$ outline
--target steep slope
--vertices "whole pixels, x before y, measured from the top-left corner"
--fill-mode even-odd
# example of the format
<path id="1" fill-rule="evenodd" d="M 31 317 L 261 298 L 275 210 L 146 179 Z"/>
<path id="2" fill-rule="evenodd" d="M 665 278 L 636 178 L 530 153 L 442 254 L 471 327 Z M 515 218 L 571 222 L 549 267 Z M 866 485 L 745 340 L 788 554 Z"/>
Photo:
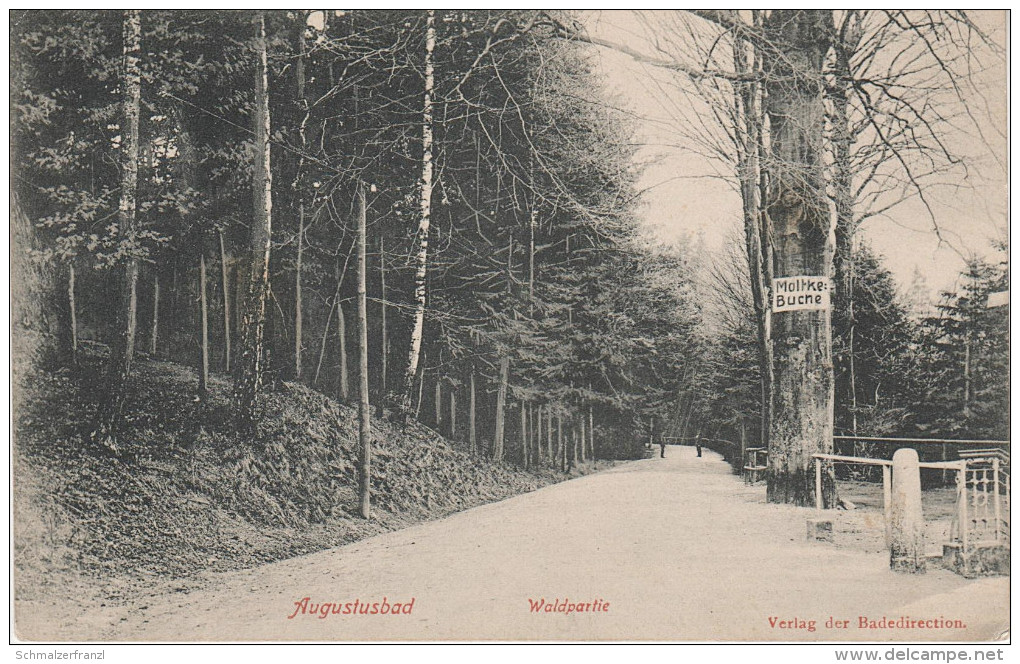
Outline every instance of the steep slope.
<path id="1" fill-rule="evenodd" d="M 378 419 L 373 423 L 373 519 L 367 522 L 355 515 L 357 419 L 355 410 L 302 385 L 285 382 L 265 394 L 257 440 L 239 441 L 233 430 L 229 399 L 230 384 L 225 376 L 213 377 L 206 401 L 194 398 L 197 377 L 191 368 L 164 362 L 138 361 L 133 378 L 125 427 L 120 436 L 123 454 L 117 458 L 97 456 L 86 440 L 98 384 L 99 356 L 91 355 L 76 378 L 66 371 L 34 376 L 22 388 L 23 406 L 15 421 L 14 490 L 16 592 L 19 599 L 30 599 L 75 580 L 101 584 L 110 599 L 134 585 L 170 582 L 201 572 L 244 568 L 334 546 L 524 492 L 569 477 L 552 469 L 529 471 L 470 455 L 464 448 L 417 424 L 405 429 Z"/>

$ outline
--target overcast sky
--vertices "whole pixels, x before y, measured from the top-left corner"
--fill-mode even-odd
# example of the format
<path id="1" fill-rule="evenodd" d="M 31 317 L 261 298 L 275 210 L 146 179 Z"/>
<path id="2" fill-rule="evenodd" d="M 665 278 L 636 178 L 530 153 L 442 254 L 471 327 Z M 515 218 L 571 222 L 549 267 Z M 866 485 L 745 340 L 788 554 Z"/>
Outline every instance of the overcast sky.
<path id="1" fill-rule="evenodd" d="M 975 104 L 972 113 L 988 128 L 995 124 L 995 131 L 961 133 L 947 137 L 951 148 L 965 158 L 970 175 L 958 188 L 940 187 L 931 193 L 936 220 L 946 241 L 941 244 L 933 229 L 932 220 L 918 200 L 898 205 L 888 216 L 869 220 L 863 227 L 864 236 L 882 256 L 902 288 L 908 285 L 917 269 L 934 296 L 939 289 L 953 288 L 965 254 L 991 255 L 991 241 L 1006 234 L 1006 75 L 1005 62 L 984 73 L 978 83 L 981 103 Z M 653 66 L 640 63 L 619 51 L 598 47 L 596 56 L 610 92 L 619 98 L 614 102 L 628 109 L 639 125 L 640 159 L 656 161 L 645 172 L 639 186 L 650 188 L 645 196 L 644 219 L 664 241 L 699 235 L 710 250 L 717 249 L 740 228 L 740 197 L 731 184 L 717 176 L 724 166 L 710 164 L 677 126 L 703 116 L 704 110 L 680 111 L 676 93 L 668 84 L 668 75 Z M 646 27 L 632 11 L 604 11 L 585 14 L 584 19 L 591 33 L 647 53 L 650 46 Z M 1005 43 L 1005 14 L 1001 12 L 979 12 L 973 18 L 1000 43 Z M 670 19 L 669 12 L 646 12 L 653 24 L 664 25 Z"/>

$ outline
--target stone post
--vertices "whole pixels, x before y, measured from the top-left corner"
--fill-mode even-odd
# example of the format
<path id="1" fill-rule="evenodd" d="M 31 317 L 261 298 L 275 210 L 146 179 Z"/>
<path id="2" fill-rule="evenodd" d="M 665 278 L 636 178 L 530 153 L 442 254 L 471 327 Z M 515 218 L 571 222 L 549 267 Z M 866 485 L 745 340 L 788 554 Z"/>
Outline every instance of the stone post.
<path id="1" fill-rule="evenodd" d="M 918 454 L 915 449 L 905 448 L 896 451 L 893 457 L 892 479 L 890 568 L 895 571 L 909 573 L 924 573 L 926 564 L 924 536 L 924 522 L 922 513 L 920 475 Z"/>

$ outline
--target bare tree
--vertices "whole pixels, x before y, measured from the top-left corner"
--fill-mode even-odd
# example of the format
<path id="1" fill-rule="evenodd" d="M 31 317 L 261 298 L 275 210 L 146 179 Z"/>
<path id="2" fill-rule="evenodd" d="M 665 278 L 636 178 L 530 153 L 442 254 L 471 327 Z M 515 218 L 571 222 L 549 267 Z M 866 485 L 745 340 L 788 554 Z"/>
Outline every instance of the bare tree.
<path id="1" fill-rule="evenodd" d="M 672 73 L 674 98 L 664 100 L 687 146 L 697 148 L 735 188 L 742 199 L 749 282 L 757 322 L 762 368 L 763 437 L 771 448 L 769 500 L 809 504 L 815 488 L 806 480 L 810 454 L 831 447 L 832 421 L 831 320 L 829 312 L 770 312 L 769 294 L 774 276 L 805 275 L 832 277 L 834 254 L 849 244 L 862 219 L 887 213 L 894 206 L 916 196 L 932 212 L 926 194 L 948 168 L 960 165 L 942 136 L 967 108 L 962 92 L 971 36 L 987 41 L 963 12 L 747 12 L 698 10 L 643 17 L 649 41 L 644 49 L 591 36 L 580 25 L 561 22 L 563 35 L 629 54 L 638 61 Z M 841 260 L 836 267 L 838 289 L 845 289 L 848 268 Z M 834 500 L 830 478 L 826 480 L 826 501 Z M 946 103 L 934 103 L 938 95 L 950 97 Z"/>

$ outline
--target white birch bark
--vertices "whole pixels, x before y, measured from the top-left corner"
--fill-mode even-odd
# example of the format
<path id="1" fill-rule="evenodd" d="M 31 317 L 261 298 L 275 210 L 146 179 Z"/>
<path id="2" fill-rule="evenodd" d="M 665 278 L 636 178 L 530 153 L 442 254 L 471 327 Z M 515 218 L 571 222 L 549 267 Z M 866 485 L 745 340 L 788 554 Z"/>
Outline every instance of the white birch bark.
<path id="1" fill-rule="evenodd" d="M 422 122 L 422 143 L 423 147 L 420 202 L 420 218 L 418 230 L 419 244 L 416 261 L 417 267 L 415 278 L 415 310 L 409 347 L 408 362 L 405 374 L 402 408 L 405 423 L 411 418 L 411 404 L 415 378 L 417 374 L 422 341 L 426 300 L 426 281 L 433 181 L 433 103 L 434 73 L 433 54 L 436 42 L 435 21 L 435 11 L 429 9 L 426 26 L 424 99 Z"/>

